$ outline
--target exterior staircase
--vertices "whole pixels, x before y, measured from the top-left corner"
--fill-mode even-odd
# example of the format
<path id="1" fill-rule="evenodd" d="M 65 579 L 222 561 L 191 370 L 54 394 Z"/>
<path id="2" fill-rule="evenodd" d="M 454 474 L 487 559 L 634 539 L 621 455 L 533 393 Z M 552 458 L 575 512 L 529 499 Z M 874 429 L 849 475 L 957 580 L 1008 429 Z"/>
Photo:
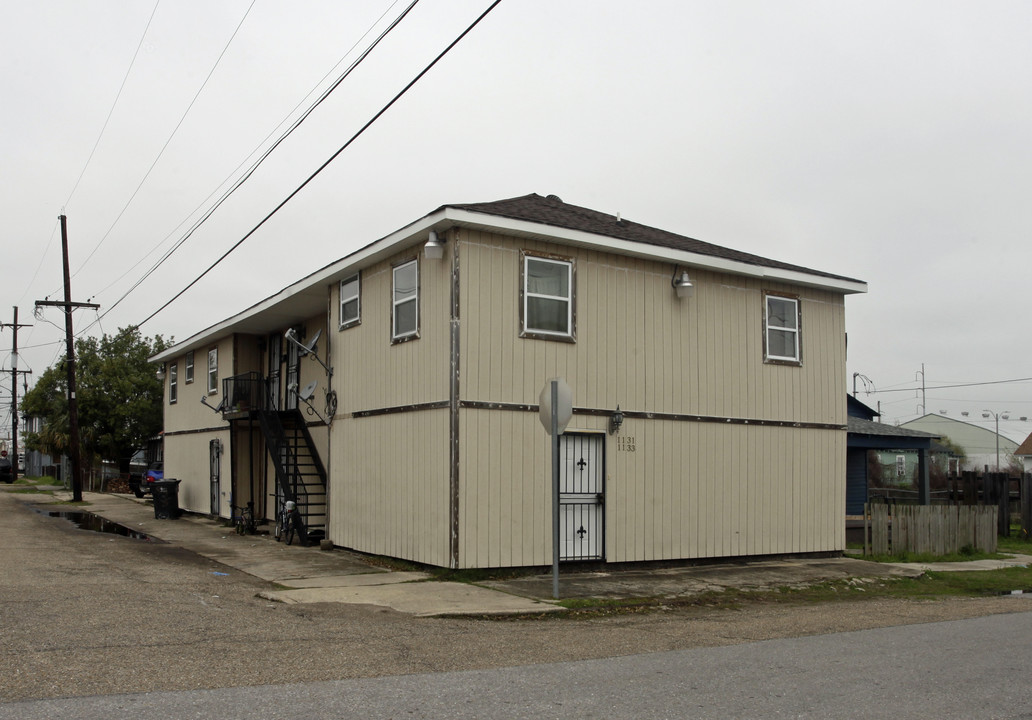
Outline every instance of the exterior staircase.
<path id="1" fill-rule="evenodd" d="M 283 500 L 295 502 L 303 523 L 299 533 L 303 545 L 325 538 L 327 513 L 326 470 L 315 448 L 308 426 L 298 409 L 282 411 L 260 411 L 259 416 L 260 426 L 275 468 L 277 483 Z"/>

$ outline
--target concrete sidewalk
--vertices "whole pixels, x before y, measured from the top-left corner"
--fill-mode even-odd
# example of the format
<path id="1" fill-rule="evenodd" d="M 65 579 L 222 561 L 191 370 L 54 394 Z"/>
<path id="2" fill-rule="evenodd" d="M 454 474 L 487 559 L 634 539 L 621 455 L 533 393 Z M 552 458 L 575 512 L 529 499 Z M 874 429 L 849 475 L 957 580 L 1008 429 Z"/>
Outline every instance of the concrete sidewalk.
<path id="1" fill-rule="evenodd" d="M 174 520 L 155 520 L 152 504 L 127 495 L 84 493 L 85 510 L 156 539 L 173 544 L 278 586 L 260 592 L 262 598 L 285 603 L 335 602 L 381 606 L 417 616 L 527 614 L 562 611 L 552 598 L 552 576 L 550 572 L 475 584 L 441 581 L 424 572 L 392 572 L 371 563 L 366 557 L 340 548 L 325 551 L 315 547 L 286 546 L 267 534 L 240 536 L 222 521 L 190 514 Z M 782 587 L 801 587 L 821 582 L 852 579 L 859 583 L 869 579 L 902 576 L 916 577 L 928 570 L 980 570 L 1030 564 L 1032 557 L 1018 556 L 1011 560 L 974 561 L 970 563 L 906 564 L 871 563 L 854 557 L 761 559 L 663 567 L 617 567 L 596 571 L 565 571 L 560 574 L 560 595 L 563 599 L 578 598 L 685 598 L 704 592 L 732 589 L 761 590 Z M 48 495 L 20 495 L 25 502 L 45 504 L 55 499 Z"/>

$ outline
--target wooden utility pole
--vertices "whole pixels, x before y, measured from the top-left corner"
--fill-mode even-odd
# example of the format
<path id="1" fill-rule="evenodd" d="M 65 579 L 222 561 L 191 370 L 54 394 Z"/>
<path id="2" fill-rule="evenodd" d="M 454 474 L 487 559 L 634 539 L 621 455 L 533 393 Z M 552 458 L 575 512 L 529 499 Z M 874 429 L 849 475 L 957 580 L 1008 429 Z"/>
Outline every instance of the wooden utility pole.
<path id="1" fill-rule="evenodd" d="M 82 502 L 82 484 L 79 429 L 76 390 L 74 339 L 72 312 L 73 308 L 99 308 L 99 305 L 86 303 L 73 303 L 71 296 L 67 228 L 66 215 L 60 215 L 62 242 L 64 286 L 64 301 L 37 301 L 35 306 L 58 306 L 63 308 L 65 316 L 69 426 L 69 452 L 71 464 L 73 502 Z"/>
<path id="2" fill-rule="evenodd" d="M 0 328 L 5 327 L 13 327 L 13 339 L 11 359 L 12 387 L 12 448 L 13 452 L 12 467 L 12 475 L 15 481 L 18 477 L 19 450 L 18 437 L 18 415 L 17 390 L 18 374 L 29 374 L 32 371 L 18 371 L 18 329 L 22 327 L 31 327 L 31 325 L 19 325 L 18 320 L 18 307 L 14 306 L 14 316 L 12 324 L 0 324 Z"/>

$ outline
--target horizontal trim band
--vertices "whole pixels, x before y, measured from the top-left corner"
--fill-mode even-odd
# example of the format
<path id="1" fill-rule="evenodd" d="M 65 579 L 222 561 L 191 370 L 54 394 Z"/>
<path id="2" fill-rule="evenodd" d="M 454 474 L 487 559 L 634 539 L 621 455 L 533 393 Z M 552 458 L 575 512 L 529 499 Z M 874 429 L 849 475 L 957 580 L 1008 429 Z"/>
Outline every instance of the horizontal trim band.
<path id="1" fill-rule="evenodd" d="M 442 409 L 447 409 L 450 405 L 448 400 L 425 403 L 420 403 L 408 405 L 380 408 L 355 412 L 351 413 L 351 417 L 358 418 L 372 417 L 400 413 Z"/>
<path id="2" fill-rule="evenodd" d="M 751 425 L 769 427 L 782 427 L 806 429 L 821 429 L 841 431 L 846 430 L 846 426 L 841 424 L 785 421 L 669 413 L 637 411 L 621 411 L 625 419 L 641 419 L 723 424 L 730 425 Z M 459 401 L 460 408 L 488 410 L 502 410 L 516 412 L 539 412 L 539 405 L 472 401 Z M 573 415 L 579 415 L 609 417 L 614 414 L 614 410 L 591 408 L 583 408 L 573 407 Z"/>

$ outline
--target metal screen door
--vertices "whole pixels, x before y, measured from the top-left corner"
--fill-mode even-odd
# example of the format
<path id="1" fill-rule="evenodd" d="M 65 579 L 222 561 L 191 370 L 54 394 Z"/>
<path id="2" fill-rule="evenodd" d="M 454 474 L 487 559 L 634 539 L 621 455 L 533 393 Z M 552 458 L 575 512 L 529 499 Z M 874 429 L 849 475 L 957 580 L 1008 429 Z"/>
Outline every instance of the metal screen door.
<path id="1" fill-rule="evenodd" d="M 220 513 L 220 487 L 221 465 L 220 461 L 221 451 L 221 444 L 219 439 L 214 439 L 209 442 L 210 489 L 210 511 L 213 516 L 218 516 Z"/>
<path id="2" fill-rule="evenodd" d="M 604 556 L 604 436 L 588 434 L 565 434 L 560 436 L 560 560 L 602 560 Z"/>

